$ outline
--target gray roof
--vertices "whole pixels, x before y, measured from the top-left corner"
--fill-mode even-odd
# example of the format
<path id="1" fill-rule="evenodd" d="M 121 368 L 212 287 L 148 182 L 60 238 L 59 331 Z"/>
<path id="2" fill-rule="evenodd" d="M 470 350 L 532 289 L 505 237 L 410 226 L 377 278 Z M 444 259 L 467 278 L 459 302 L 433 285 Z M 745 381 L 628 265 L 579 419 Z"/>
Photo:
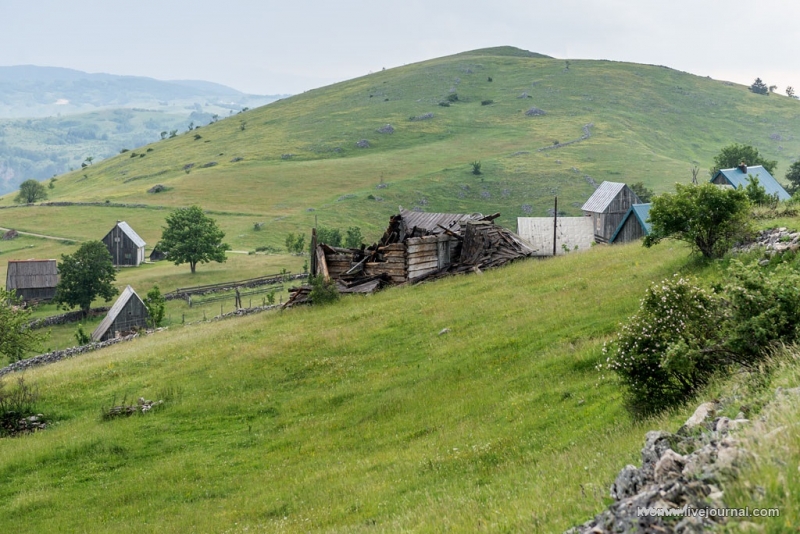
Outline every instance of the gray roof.
<path id="1" fill-rule="evenodd" d="M 116 224 L 134 243 L 138 247 L 144 247 L 146 244 L 144 240 L 124 221 L 121 221 Z"/>
<path id="2" fill-rule="evenodd" d="M 594 242 L 594 229 L 591 217 L 559 217 L 557 221 L 556 244 L 556 254 L 561 255 L 566 252 L 562 245 L 566 245 L 568 251 L 583 250 L 588 250 Z M 551 256 L 553 249 L 553 217 L 521 217 L 517 218 L 519 236 L 531 244 L 536 251 L 534 256 Z"/>
<path id="3" fill-rule="evenodd" d="M 58 276 L 57 263 L 55 259 L 49 259 L 45 260 L 12 260 L 8 261 L 6 286 L 6 290 L 21 289 L 54 288 L 58 282 Z"/>
<path id="4" fill-rule="evenodd" d="M 581 208 L 584 211 L 597 213 L 601 213 L 605 211 L 617 195 L 626 187 L 626 183 L 620 183 L 604 181 L 595 191 Z"/>
<path id="5" fill-rule="evenodd" d="M 405 224 L 407 235 L 410 235 L 415 227 L 422 229 L 433 234 L 439 234 L 444 232 L 439 226 L 440 225 L 455 232 L 460 230 L 460 223 L 472 220 L 479 220 L 483 219 L 483 215 L 478 213 L 472 214 L 459 214 L 431 213 L 417 212 L 406 210 L 401 207 L 400 214 Z"/>
<path id="6" fill-rule="evenodd" d="M 766 193 L 772 195 L 777 193 L 779 200 L 787 200 L 791 197 L 785 190 L 762 165 L 746 167 L 743 170 L 737 167 L 728 169 L 719 169 L 711 179 L 712 183 L 718 176 L 722 175 L 730 185 L 736 188 L 740 187 L 746 188 L 748 184 L 748 177 L 752 176 L 757 178 L 760 186 L 764 187 Z"/>
<path id="7" fill-rule="evenodd" d="M 95 341 L 100 341 L 114 322 L 117 317 L 122 311 L 131 298 L 141 299 L 131 286 L 127 285 L 125 289 L 110 309 L 106 316 L 93 332 L 91 337 Z"/>

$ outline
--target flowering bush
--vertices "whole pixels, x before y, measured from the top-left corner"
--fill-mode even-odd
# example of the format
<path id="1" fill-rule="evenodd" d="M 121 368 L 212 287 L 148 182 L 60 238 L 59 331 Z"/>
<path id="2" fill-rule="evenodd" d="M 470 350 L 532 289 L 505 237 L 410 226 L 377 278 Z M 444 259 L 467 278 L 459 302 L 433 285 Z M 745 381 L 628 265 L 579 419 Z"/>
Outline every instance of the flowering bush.
<path id="1" fill-rule="evenodd" d="M 718 296 L 697 286 L 694 281 L 676 275 L 671 279 L 653 284 L 647 291 L 639 309 L 622 328 L 611 347 L 603 347 L 608 356 L 603 367 L 616 373 L 627 387 L 629 408 L 636 413 L 644 415 L 681 402 L 707 383 L 715 371 L 723 364 L 713 353 L 720 340 L 720 326 L 724 321 L 724 309 Z"/>

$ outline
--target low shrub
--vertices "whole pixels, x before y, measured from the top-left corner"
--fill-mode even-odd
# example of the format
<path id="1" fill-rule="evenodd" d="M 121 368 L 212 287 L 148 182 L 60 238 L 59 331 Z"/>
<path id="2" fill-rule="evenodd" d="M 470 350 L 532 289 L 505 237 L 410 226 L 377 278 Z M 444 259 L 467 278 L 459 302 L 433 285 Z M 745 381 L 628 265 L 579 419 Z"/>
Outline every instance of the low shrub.
<path id="1" fill-rule="evenodd" d="M 322 276 L 311 276 L 309 278 L 312 288 L 310 295 L 311 300 L 314 305 L 322 305 L 329 304 L 338 300 L 341 297 L 334 281 L 329 279 L 327 280 Z"/>
<path id="2" fill-rule="evenodd" d="M 647 415 L 682 402 L 708 383 L 720 364 L 707 349 L 718 344 L 719 325 L 723 318 L 723 309 L 719 297 L 697 285 L 695 281 L 677 276 L 672 279 L 653 284 L 646 292 L 639 309 L 622 328 L 612 346 L 604 367 L 616 373 L 627 388 L 627 406 L 636 415 Z"/>

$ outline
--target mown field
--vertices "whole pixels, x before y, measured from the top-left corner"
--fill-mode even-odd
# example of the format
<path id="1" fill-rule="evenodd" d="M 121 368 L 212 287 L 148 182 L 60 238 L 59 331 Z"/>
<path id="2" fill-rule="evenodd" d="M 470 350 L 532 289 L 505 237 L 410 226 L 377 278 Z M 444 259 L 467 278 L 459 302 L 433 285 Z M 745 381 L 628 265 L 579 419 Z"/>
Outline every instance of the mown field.
<path id="1" fill-rule="evenodd" d="M 620 466 L 635 460 L 645 431 L 656 425 L 674 425 L 687 414 L 684 410 L 657 421 L 634 423 L 623 408 L 620 389 L 596 370 L 603 343 L 634 308 L 648 283 L 679 271 L 704 274 L 688 264 L 686 248 L 666 245 L 649 250 L 635 246 L 607 247 L 546 261 L 527 261 L 480 275 L 461 276 L 419 286 L 391 289 L 367 298 L 347 298 L 331 306 L 302 309 L 175 329 L 25 373 L 26 380 L 40 389 L 41 409 L 54 423 L 45 433 L 0 441 L 1 518 L 12 531 L 182 532 L 309 531 L 328 532 L 557 531 L 591 516 L 607 499 L 607 488 Z M 140 417 L 103 422 L 101 408 L 140 396 L 167 401 L 161 409 Z"/>

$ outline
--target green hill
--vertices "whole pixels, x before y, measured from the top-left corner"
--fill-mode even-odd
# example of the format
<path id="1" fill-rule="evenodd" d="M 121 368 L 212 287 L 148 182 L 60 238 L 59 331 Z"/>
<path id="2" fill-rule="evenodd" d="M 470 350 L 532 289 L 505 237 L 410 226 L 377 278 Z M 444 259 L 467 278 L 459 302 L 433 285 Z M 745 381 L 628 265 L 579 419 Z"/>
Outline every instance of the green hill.
<path id="1" fill-rule="evenodd" d="M 377 232 L 397 206 L 452 212 L 503 212 L 501 222 L 513 227 L 517 216 L 546 214 L 556 193 L 566 213 L 574 215 L 593 189 L 590 180 L 642 181 L 659 192 L 677 181 L 689 181 L 691 165 L 708 169 L 716 152 L 731 141 L 756 145 L 766 157 L 779 160 L 778 179 L 800 152 L 800 140 L 793 125 L 800 114 L 800 102 L 777 95 L 755 95 L 743 87 L 661 67 L 604 61 L 558 60 L 507 48 L 470 52 L 383 71 L 288 98 L 142 148 L 61 177 L 51 199 L 130 202 L 177 206 L 196 203 L 208 209 L 245 213 L 263 217 L 278 246 L 287 231 L 307 230 L 316 215 L 321 222 L 341 226 L 357 224 Z M 582 137 L 587 123 L 592 137 L 562 148 L 539 150 Z M 173 189 L 158 195 L 148 195 L 146 190 L 159 183 Z M 481 160 L 483 175 L 472 176 L 470 162 Z M 528 117 L 525 112 L 536 106 L 546 115 Z M 438 105 L 453 95 L 459 98 L 448 107 Z M 395 133 L 378 133 L 389 123 Z M 369 149 L 356 146 L 366 139 Z M 9 195 L 0 204 L 11 204 Z"/>
<path id="2" fill-rule="evenodd" d="M 665 246 L 650 250 L 635 246 L 609 247 L 547 261 L 530 261 L 478 275 L 467 275 L 419 286 L 391 289 L 368 298 L 347 298 L 337 304 L 180 328 L 27 372 L 24 378 L 41 392 L 40 410 L 55 420 L 50 429 L 23 438 L 0 440 L 0 520 L 7 530 L 17 532 L 248 532 L 259 531 L 312 532 L 485 531 L 557 532 L 591 517 L 605 503 L 608 485 L 622 465 L 635 461 L 644 431 L 657 424 L 677 425 L 686 412 L 643 424 L 634 423 L 622 407 L 620 390 L 596 371 L 604 342 L 634 308 L 649 281 L 669 276 L 685 262 L 686 249 Z M 100 409 L 141 397 L 167 400 L 163 407 L 143 416 L 103 421 Z"/>

